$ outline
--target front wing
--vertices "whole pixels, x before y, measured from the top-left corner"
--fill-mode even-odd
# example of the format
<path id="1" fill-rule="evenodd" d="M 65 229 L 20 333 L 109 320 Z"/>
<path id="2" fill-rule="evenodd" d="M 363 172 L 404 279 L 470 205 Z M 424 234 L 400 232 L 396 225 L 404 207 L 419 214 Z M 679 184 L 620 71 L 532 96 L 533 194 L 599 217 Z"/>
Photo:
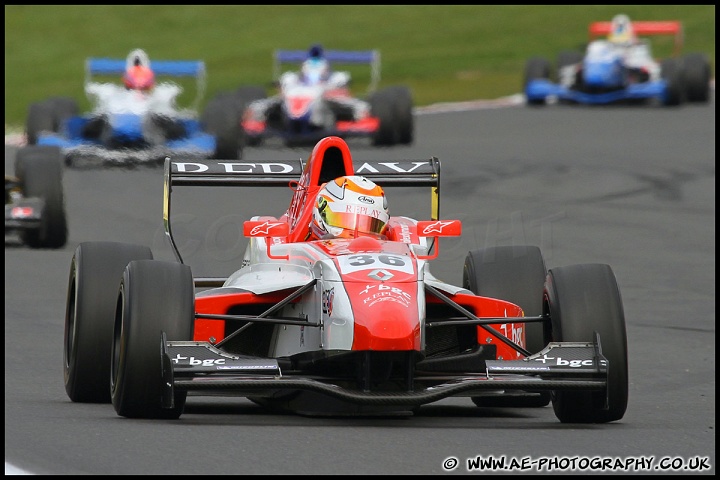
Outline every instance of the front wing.
<path id="1" fill-rule="evenodd" d="M 560 100 L 586 104 L 606 104 L 630 100 L 636 100 L 658 98 L 664 103 L 667 96 L 667 82 L 663 80 L 631 84 L 622 89 L 608 92 L 592 93 L 572 89 L 545 79 L 536 79 L 528 82 L 525 92 L 528 101 L 542 101 L 551 97 Z"/>
<path id="2" fill-rule="evenodd" d="M 454 375 L 436 375 L 424 373 L 413 378 L 415 389 L 387 392 L 370 392 L 342 387 L 330 379 L 298 375 L 284 375 L 276 359 L 233 355 L 225 353 L 206 342 L 182 341 L 164 341 L 162 356 L 165 391 L 162 399 L 165 406 L 170 406 L 175 391 L 201 392 L 205 394 L 220 393 L 227 395 L 257 397 L 273 397 L 300 391 L 317 393 L 351 404 L 371 406 L 418 406 L 455 396 L 468 396 L 489 390 L 513 390 L 536 391 L 561 390 L 606 390 L 608 380 L 609 362 L 602 354 L 599 336 L 594 342 L 579 342 L 551 343 L 542 351 L 521 360 L 487 360 L 485 370 Z"/>

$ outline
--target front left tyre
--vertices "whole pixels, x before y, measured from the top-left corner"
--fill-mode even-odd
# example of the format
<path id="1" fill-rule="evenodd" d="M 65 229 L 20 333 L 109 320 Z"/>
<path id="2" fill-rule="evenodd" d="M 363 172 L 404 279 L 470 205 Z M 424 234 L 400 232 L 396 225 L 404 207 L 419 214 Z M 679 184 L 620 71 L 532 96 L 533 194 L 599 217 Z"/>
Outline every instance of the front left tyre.
<path id="1" fill-rule="evenodd" d="M 624 309 L 615 276 L 610 266 L 602 264 L 580 264 L 549 269 L 545 290 L 546 308 L 551 320 L 552 329 L 551 340 L 557 342 L 593 342 L 597 333 L 600 341 L 600 352 L 608 361 L 607 389 L 597 391 L 560 390 L 552 392 L 552 405 L 557 418 L 563 423 L 606 423 L 621 419 L 625 413 L 628 401 L 628 366 L 627 343 Z"/>
<path id="2" fill-rule="evenodd" d="M 112 403 L 118 415 L 130 418 L 177 419 L 182 414 L 187 396 L 187 391 L 174 391 L 171 399 L 166 398 L 169 387 L 166 383 L 165 362 L 163 358 L 163 339 L 179 341 L 192 340 L 194 320 L 194 283 L 190 267 L 180 263 L 151 260 L 131 261 L 125 269 L 120 283 L 114 327 L 111 359 L 111 393 Z"/>

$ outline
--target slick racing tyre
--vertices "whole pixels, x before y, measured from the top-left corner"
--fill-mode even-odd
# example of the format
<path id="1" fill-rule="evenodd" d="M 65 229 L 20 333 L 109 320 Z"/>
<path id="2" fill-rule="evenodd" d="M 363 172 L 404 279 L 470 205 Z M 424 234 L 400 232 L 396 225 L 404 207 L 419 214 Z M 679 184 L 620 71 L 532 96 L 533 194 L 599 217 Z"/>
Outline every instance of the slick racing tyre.
<path id="1" fill-rule="evenodd" d="M 41 102 L 37 102 L 30 105 L 28 111 L 28 116 L 26 122 L 26 129 L 27 141 L 29 145 L 35 145 L 38 140 L 38 135 L 44 132 L 57 133 L 61 131 L 66 120 L 78 114 L 79 110 L 77 102 L 73 99 L 68 97 L 54 97 Z"/>
<path id="2" fill-rule="evenodd" d="M 388 97 L 391 99 L 394 109 L 394 120 L 396 129 L 397 141 L 399 144 L 406 145 L 412 144 L 414 137 L 413 108 L 413 102 L 411 92 L 409 88 L 405 86 L 393 86 L 386 89 Z"/>
<path id="3" fill-rule="evenodd" d="M 84 242 L 78 246 L 72 259 L 68 285 L 64 337 L 63 364 L 65 388 L 70 399 L 74 402 L 101 403 L 110 403 L 110 370 L 112 342 L 118 291 L 124 268 L 132 260 L 153 259 L 151 250 L 144 246 L 111 242 Z"/>
<path id="4" fill-rule="evenodd" d="M 53 122 L 53 131 L 57 133 L 63 130 L 65 122 L 72 117 L 79 115 L 79 109 L 77 101 L 75 99 L 68 97 L 54 97 L 46 101 L 51 105 Z"/>
<path id="5" fill-rule="evenodd" d="M 48 101 L 32 103 L 28 109 L 28 114 L 26 122 L 26 134 L 28 146 L 37 144 L 38 136 L 44 132 L 54 132 L 54 111 L 53 107 Z"/>
<path id="6" fill-rule="evenodd" d="M 546 59 L 542 57 L 533 57 L 528 59 L 525 66 L 523 82 L 523 92 L 526 92 L 528 84 L 530 81 L 538 79 L 544 79 L 549 80 L 551 72 L 550 62 Z M 546 105 L 546 98 L 542 98 L 527 98 L 527 105 Z"/>
<path id="7" fill-rule="evenodd" d="M 584 55 L 582 52 L 574 50 L 568 50 L 559 53 L 557 58 L 556 67 L 555 78 L 556 82 L 561 83 L 561 77 L 560 73 L 563 68 L 568 66 L 575 65 L 583 61 Z"/>
<path id="8" fill-rule="evenodd" d="M 682 103 L 685 95 L 685 89 L 683 80 L 682 67 L 677 58 L 669 58 L 662 61 L 661 66 L 661 76 L 666 82 L 666 93 L 663 99 L 663 104 L 667 106 L 677 106 Z"/>
<path id="9" fill-rule="evenodd" d="M 214 157 L 216 159 L 239 160 L 242 156 L 243 139 L 240 113 L 237 108 L 236 96 L 232 93 L 222 93 L 215 96 L 207 105 L 201 117 L 201 124 L 204 131 L 214 136 L 216 141 L 216 147 Z"/>
<path id="10" fill-rule="evenodd" d="M 540 316 L 543 312 L 543 293 L 546 274 L 546 266 L 540 249 L 535 246 L 500 246 L 471 251 L 466 256 L 463 272 L 463 286 L 478 295 L 505 300 L 520 306 L 526 316 Z M 543 407 L 550 403 L 550 392 L 536 392 L 528 395 L 500 397 L 493 396 L 483 397 L 471 397 L 476 406 L 488 407 L 506 406 L 521 407 Z M 525 323 L 526 341 L 526 349 L 532 353 L 537 353 L 546 346 L 543 323 Z"/>
<path id="11" fill-rule="evenodd" d="M 686 99 L 688 102 L 705 103 L 709 102 L 710 90 L 710 66 L 706 55 L 699 53 L 692 53 L 683 56 L 683 69 L 685 84 Z"/>
<path id="12" fill-rule="evenodd" d="M 547 274 L 545 295 L 552 326 L 551 340 L 557 342 L 594 342 L 595 332 L 599 335 L 601 353 L 608 361 L 609 367 L 607 391 L 552 391 L 552 403 L 556 417 L 563 423 L 604 423 L 622 419 L 626 410 L 628 399 L 628 363 L 626 330 L 623 306 L 614 274 L 607 264 L 583 264 L 553 268 Z"/>
<path id="13" fill-rule="evenodd" d="M 267 94 L 265 88 L 258 86 L 244 86 L 238 88 L 235 92 L 235 96 L 240 119 L 242 119 L 249 104 L 256 100 L 267 99 Z M 244 136 L 245 141 L 248 146 L 258 146 L 262 144 L 262 137 L 256 137 Z"/>
<path id="14" fill-rule="evenodd" d="M 63 247 L 67 240 L 67 225 L 62 178 L 62 155 L 60 147 L 31 145 L 21 148 L 17 151 L 15 168 L 16 174 L 20 181 L 23 196 L 40 198 L 44 200 L 44 205 L 41 215 L 40 226 L 36 229 L 28 229 L 21 232 L 21 238 L 24 243 L 32 248 L 50 248 L 55 249 Z"/>
<path id="15" fill-rule="evenodd" d="M 119 289 L 111 355 L 111 396 L 113 405 L 118 415 L 131 418 L 176 419 L 182 414 L 187 396 L 187 391 L 175 391 L 172 399 L 164 398 L 165 391 L 172 390 L 166 385 L 163 373 L 165 363 L 162 356 L 162 332 L 168 341 L 192 340 L 194 317 L 194 283 L 190 267 L 180 263 L 150 260 L 131 261 L 125 269 Z M 172 400 L 170 408 L 166 408 L 166 400 Z"/>
<path id="16" fill-rule="evenodd" d="M 379 118 L 380 123 L 379 127 L 372 140 L 373 146 L 392 146 L 398 143 L 398 130 L 395 124 L 395 107 L 391 93 L 388 89 L 383 89 L 372 94 L 368 100 L 370 104 L 371 112 L 372 116 Z"/>

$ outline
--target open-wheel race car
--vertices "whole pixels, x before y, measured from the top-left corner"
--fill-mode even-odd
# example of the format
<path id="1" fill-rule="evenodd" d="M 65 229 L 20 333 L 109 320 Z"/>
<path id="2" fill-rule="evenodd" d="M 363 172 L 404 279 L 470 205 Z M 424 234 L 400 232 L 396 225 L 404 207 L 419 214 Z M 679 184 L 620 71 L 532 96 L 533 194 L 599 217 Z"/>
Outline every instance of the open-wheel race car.
<path id="1" fill-rule="evenodd" d="M 54 97 L 30 104 L 26 124 L 27 144 L 61 147 L 66 165 L 76 167 L 149 165 L 161 166 L 167 155 L 200 158 L 214 158 L 237 159 L 242 156 L 242 144 L 238 113 L 229 105 L 209 101 L 201 116 L 197 110 L 204 95 L 206 77 L 204 61 L 176 60 L 155 60 L 151 62 L 144 51 L 137 49 L 131 52 L 126 59 L 90 58 L 86 59 L 84 91 L 93 108 L 88 113 L 80 114 L 77 100 L 69 97 Z M 194 79 L 195 98 L 189 106 L 181 107 L 177 101 L 184 88 L 174 80 L 184 77 Z M 144 69 L 148 78 L 127 79 L 133 68 Z M 119 79 L 124 72 L 124 85 L 108 80 L 109 76 Z"/>
<path id="2" fill-rule="evenodd" d="M 376 89 L 380 78 L 380 53 L 376 50 L 363 51 L 331 50 L 324 51 L 320 45 L 312 46 L 310 55 L 318 54 L 309 58 L 307 52 L 300 50 L 275 50 L 274 55 L 274 65 L 273 82 L 279 91 L 269 97 L 262 86 L 241 86 L 234 94 L 243 113 L 242 120 L 245 144 L 249 146 L 258 146 L 273 138 L 278 139 L 286 146 L 311 146 L 325 136 L 338 136 L 345 139 L 356 138 L 367 138 L 375 146 L 409 145 L 414 139 L 413 99 L 409 87 L 397 85 Z M 332 70 L 329 65 L 370 65 L 371 74 L 366 97 L 355 96 L 350 88 L 351 80 L 350 72 Z M 281 73 L 282 66 L 288 64 L 303 64 L 299 71 L 288 71 Z"/>
<path id="3" fill-rule="evenodd" d="M 440 159 L 354 163 L 347 142 L 335 136 L 318 141 L 306 163 L 166 160 L 164 183 L 164 227 L 177 261 L 156 260 L 147 246 L 109 242 L 88 242 L 78 245 L 71 263 L 68 288 L 64 349 L 64 373 L 66 392 L 73 402 L 111 402 L 120 417 L 179 419 L 190 395 L 243 396 L 262 406 L 307 415 L 410 415 L 424 405 L 450 397 L 465 397 L 479 406 L 545 406 L 551 403 L 560 422 L 603 423 L 622 419 L 628 402 L 628 365 L 624 310 L 613 270 L 607 264 L 578 264 L 547 269 L 539 248 L 532 246 L 498 246 L 469 251 L 464 261 L 462 286 L 446 283 L 431 274 L 430 265 L 438 255 L 440 238 L 461 235 L 461 221 L 439 217 Z M 172 196 L 177 187 L 288 186 L 293 190 L 288 210 L 278 216 L 256 214 L 243 223 L 248 243 L 241 266 L 228 277 L 195 277 L 176 246 L 172 228 Z M 390 215 L 383 234 L 306 240 L 317 193 L 334 179 L 347 175 L 360 176 L 388 187 L 430 187 L 432 211 L 429 220 Z"/>
<path id="4" fill-rule="evenodd" d="M 55 249 L 63 247 L 67 243 L 68 230 L 62 178 L 62 156 L 59 147 L 35 146 L 25 146 L 17 150 L 13 175 L 5 175 L 5 235 L 16 235 L 22 243 L 32 248 L 50 248 Z"/>
<path id="5" fill-rule="evenodd" d="M 524 75 L 524 91 L 528 105 L 544 105 L 552 98 L 562 103 L 589 104 L 633 103 L 655 101 L 662 105 L 675 106 L 686 102 L 707 103 L 709 99 L 711 71 L 707 55 L 695 52 L 681 55 L 683 40 L 683 29 L 680 21 L 632 21 L 625 15 L 616 15 L 611 22 L 592 22 L 588 28 L 590 40 L 584 52 L 573 50 L 559 52 L 554 70 L 546 57 L 532 57 L 526 63 Z M 646 37 L 650 35 L 665 35 L 674 37 L 673 56 L 659 60 L 653 56 L 649 41 Z"/>

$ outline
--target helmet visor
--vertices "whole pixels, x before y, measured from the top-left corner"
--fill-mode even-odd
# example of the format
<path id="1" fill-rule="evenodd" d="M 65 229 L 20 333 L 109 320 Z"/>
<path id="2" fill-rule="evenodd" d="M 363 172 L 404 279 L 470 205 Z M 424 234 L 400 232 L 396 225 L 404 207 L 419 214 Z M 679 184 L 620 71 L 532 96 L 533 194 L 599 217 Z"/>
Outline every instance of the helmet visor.
<path id="1" fill-rule="evenodd" d="M 364 234 L 381 235 L 384 231 L 388 220 L 379 218 L 382 212 L 376 211 L 377 217 L 371 214 L 359 213 L 335 212 L 326 207 L 321 213 L 321 215 L 326 224 L 331 227 L 342 228 L 343 232 L 338 235 L 341 237 L 356 237 L 355 233 Z"/>

